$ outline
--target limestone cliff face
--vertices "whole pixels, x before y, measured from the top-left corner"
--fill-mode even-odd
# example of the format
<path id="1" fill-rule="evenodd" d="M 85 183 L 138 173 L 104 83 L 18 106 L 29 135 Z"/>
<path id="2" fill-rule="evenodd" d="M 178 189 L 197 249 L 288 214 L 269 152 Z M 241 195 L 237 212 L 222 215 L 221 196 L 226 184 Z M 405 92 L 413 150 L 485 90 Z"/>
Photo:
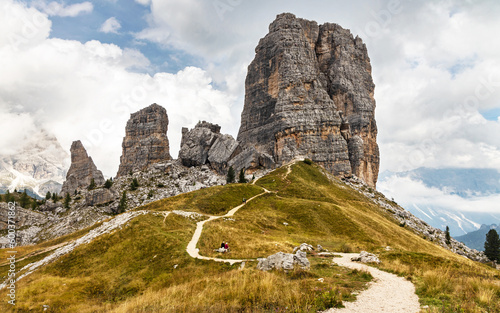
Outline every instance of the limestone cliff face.
<path id="1" fill-rule="evenodd" d="M 320 26 L 315 22 L 297 18 L 292 14 L 282 14 L 269 26 L 269 34 L 258 43 L 254 61 L 250 64 L 246 81 L 245 105 L 242 113 L 238 141 L 245 147 L 253 147 L 263 155 L 271 155 L 277 167 L 297 157 L 307 157 L 318 163 L 336 175 L 347 176 L 354 174 L 364 180 L 368 185 L 375 186 L 378 177 L 379 161 L 379 153 L 376 141 L 377 129 L 374 117 L 375 106 L 373 81 L 371 75 L 371 67 L 366 48 L 359 37 L 353 38 L 351 32 L 335 24 L 325 24 Z"/>
<path id="2" fill-rule="evenodd" d="M 133 114 L 132 114 L 126 126 L 126 133 L 122 145 L 122 155 L 120 159 L 120 164 L 117 177 L 128 175 L 129 173 L 146 169 L 149 165 L 171 159 L 169 151 L 169 142 L 167 137 L 168 123 L 168 117 L 165 109 L 157 104 L 153 104 Z"/>
<path id="3" fill-rule="evenodd" d="M 69 193 L 71 196 L 76 190 L 88 188 L 93 178 L 96 185 L 102 185 L 105 181 L 102 172 L 97 169 L 91 157 L 89 157 L 81 141 L 74 141 L 70 149 L 71 155 L 71 165 L 67 173 L 66 180 L 63 184 L 61 194 Z"/>

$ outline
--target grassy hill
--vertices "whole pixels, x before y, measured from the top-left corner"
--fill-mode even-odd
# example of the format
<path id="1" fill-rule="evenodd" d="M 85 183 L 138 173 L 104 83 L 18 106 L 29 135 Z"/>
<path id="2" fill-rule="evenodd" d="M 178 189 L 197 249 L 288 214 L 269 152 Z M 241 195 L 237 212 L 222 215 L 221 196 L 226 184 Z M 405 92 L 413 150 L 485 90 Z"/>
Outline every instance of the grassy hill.
<path id="1" fill-rule="evenodd" d="M 290 167 L 283 167 L 262 178 L 255 184 L 236 184 L 204 189 L 155 202 L 137 209 L 151 212 L 134 219 L 121 229 L 102 236 L 45 266 L 17 283 L 17 304 L 15 310 L 4 301 L 0 305 L 1 312 L 39 312 L 44 304 L 50 306 L 49 312 L 312 312 L 342 305 L 342 301 L 355 299 L 352 292 L 363 288 L 371 278 L 369 274 L 342 268 L 332 263 L 330 259 L 308 254 L 312 270 L 286 273 L 278 272 L 262 272 L 256 269 L 256 262 L 247 262 L 245 267 L 190 258 L 185 248 L 192 237 L 197 222 L 211 215 L 222 215 L 241 203 L 243 199 L 262 193 L 265 188 L 272 192 L 263 195 L 248 203 L 231 218 L 217 219 L 206 224 L 198 246 L 201 255 L 225 258 L 252 258 L 265 257 L 278 251 L 289 252 L 300 243 L 319 244 L 331 251 L 346 252 L 366 250 L 379 254 L 382 261 L 380 268 L 408 278 L 415 283 L 422 305 L 428 305 L 431 312 L 500 312 L 500 272 L 452 253 L 422 238 L 397 222 L 369 199 L 340 181 L 328 178 L 319 167 L 299 162 Z M 19 250 L 18 259 L 27 254 L 18 267 L 40 259 L 48 253 L 46 248 L 83 235 L 84 231 L 72 236 Z M 172 214 L 165 217 L 163 213 L 175 210 L 202 213 L 194 219 Z M 220 245 L 221 240 L 228 240 L 232 251 L 222 255 L 212 251 Z M 0 275 L 5 277 L 8 267 L 0 265 Z"/>

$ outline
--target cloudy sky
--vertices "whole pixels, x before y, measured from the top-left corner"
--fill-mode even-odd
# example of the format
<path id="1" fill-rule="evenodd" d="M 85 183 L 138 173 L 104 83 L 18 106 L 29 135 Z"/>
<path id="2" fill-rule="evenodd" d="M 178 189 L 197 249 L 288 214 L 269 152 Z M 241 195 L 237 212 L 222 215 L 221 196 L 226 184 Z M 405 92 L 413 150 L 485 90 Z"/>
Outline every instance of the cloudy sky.
<path id="1" fill-rule="evenodd" d="M 52 132 L 68 150 L 73 140 L 81 139 L 100 170 L 107 176 L 115 176 L 118 167 L 125 124 L 130 114 L 152 103 L 166 107 L 170 121 L 169 132 L 172 154 L 176 158 L 179 147 L 181 126 L 193 127 L 200 119 L 220 124 L 223 132 L 236 136 L 243 104 L 246 69 L 253 58 L 255 47 L 277 14 L 287 12 L 322 23 L 335 22 L 359 35 L 367 45 L 373 68 L 381 153 L 381 170 L 402 171 L 420 167 L 475 167 L 500 169 L 500 12 L 500 2 L 495 0 L 429 1 L 403 0 L 380 1 L 206 0 L 106 0 L 98 1 L 0 0 L 0 154 L 15 154 L 27 137 L 42 128 Z"/>

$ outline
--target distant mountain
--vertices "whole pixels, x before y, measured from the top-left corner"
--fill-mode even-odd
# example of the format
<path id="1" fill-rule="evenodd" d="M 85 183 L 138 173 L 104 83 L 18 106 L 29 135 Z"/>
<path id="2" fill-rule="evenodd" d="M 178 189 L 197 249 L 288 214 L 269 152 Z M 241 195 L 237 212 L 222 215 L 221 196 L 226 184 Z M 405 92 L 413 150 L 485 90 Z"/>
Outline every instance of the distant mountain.
<path id="1" fill-rule="evenodd" d="M 498 229 L 498 226 L 494 224 L 492 225 L 488 225 L 482 224 L 479 230 L 468 233 L 466 235 L 460 236 L 455 237 L 456 240 L 461 242 L 465 244 L 469 247 L 475 249 L 479 251 L 484 251 L 484 244 L 486 236 L 487 233 L 492 229 Z"/>
<path id="2" fill-rule="evenodd" d="M 480 212 L 480 207 L 472 200 L 484 199 L 490 196 L 500 195 L 500 173 L 495 169 L 470 169 L 448 168 L 441 169 L 419 168 L 414 170 L 405 172 L 382 172 L 379 179 L 378 189 L 389 197 L 393 197 L 404 207 L 416 216 L 433 226 L 442 229 L 449 225 L 452 236 L 461 236 L 478 230 L 484 224 L 500 223 L 500 204 L 498 213 L 488 213 Z M 398 194 L 391 181 L 406 178 L 405 182 L 412 181 L 427 189 L 427 195 L 421 190 L 406 191 L 406 195 Z M 455 207 L 456 203 L 468 203 L 477 210 L 459 210 Z"/>
<path id="3" fill-rule="evenodd" d="M 19 190 L 27 189 L 38 195 L 44 197 L 47 191 L 54 192 L 60 192 L 61 187 L 66 175 L 69 159 L 69 155 L 61 146 L 56 137 L 43 130 L 38 133 L 24 140 L 22 145 L 15 154 L 9 155 L 0 155 L 0 192 Z"/>

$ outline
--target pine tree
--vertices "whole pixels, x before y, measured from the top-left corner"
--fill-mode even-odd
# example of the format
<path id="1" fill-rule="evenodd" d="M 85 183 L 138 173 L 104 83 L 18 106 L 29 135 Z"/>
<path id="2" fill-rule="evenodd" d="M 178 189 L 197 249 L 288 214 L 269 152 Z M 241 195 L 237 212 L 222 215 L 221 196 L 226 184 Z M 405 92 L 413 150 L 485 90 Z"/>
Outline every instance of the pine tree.
<path id="1" fill-rule="evenodd" d="M 247 183 L 247 179 L 245 178 L 245 174 L 244 169 L 241 169 L 239 174 L 239 178 L 238 182 L 241 183 Z"/>
<path id="2" fill-rule="evenodd" d="M 52 197 L 51 193 L 49 192 L 51 191 L 48 191 L 45 197 L 46 200 L 50 200 Z"/>
<path id="3" fill-rule="evenodd" d="M 130 188 L 131 186 L 131 191 L 133 191 L 137 190 L 138 186 L 139 188 L 139 183 L 137 179 L 138 178 L 134 178 L 132 182 Z"/>
<path id="4" fill-rule="evenodd" d="M 65 209 L 66 208 L 69 208 L 70 206 L 71 198 L 69 193 L 66 193 L 64 204 Z"/>
<path id="5" fill-rule="evenodd" d="M 122 194 L 122 196 L 119 203 L 118 209 L 118 213 L 122 213 L 126 211 L 127 207 L 127 200 L 126 191 L 124 190 Z"/>
<path id="6" fill-rule="evenodd" d="M 7 190 L 4 198 L 5 202 L 7 202 L 8 203 L 13 201 L 12 195 L 11 195 L 9 190 Z"/>
<path id="7" fill-rule="evenodd" d="M 484 245 L 485 250 L 484 252 L 487 257 L 492 261 L 500 262 L 500 239 L 498 234 L 495 229 L 492 229 L 487 233 L 486 238 Z"/>
<path id="8" fill-rule="evenodd" d="M 28 195 L 27 196 L 26 188 L 23 193 L 22 193 L 20 198 L 19 203 L 22 208 L 27 208 L 30 202 L 30 199 Z"/>
<path id="9" fill-rule="evenodd" d="M 96 184 L 94 178 L 92 178 L 89 187 L 88 185 L 88 190 L 92 190 L 96 188 Z"/>
<path id="10" fill-rule="evenodd" d="M 104 185 L 104 186 L 106 189 L 110 189 L 112 187 L 113 183 L 112 179 L 107 179 Z"/>
<path id="11" fill-rule="evenodd" d="M 232 183 L 236 182 L 235 181 L 235 172 L 232 166 L 230 166 L 228 171 L 227 178 L 227 184 Z"/>
<path id="12" fill-rule="evenodd" d="M 446 226 L 445 237 L 447 246 L 448 245 L 450 245 L 451 241 L 451 237 L 450 235 L 449 228 L 450 227 Z"/>
<path id="13" fill-rule="evenodd" d="M 36 199 L 33 199 L 32 203 L 31 204 L 31 208 L 32 210 L 36 210 L 37 209 L 39 204 Z"/>

